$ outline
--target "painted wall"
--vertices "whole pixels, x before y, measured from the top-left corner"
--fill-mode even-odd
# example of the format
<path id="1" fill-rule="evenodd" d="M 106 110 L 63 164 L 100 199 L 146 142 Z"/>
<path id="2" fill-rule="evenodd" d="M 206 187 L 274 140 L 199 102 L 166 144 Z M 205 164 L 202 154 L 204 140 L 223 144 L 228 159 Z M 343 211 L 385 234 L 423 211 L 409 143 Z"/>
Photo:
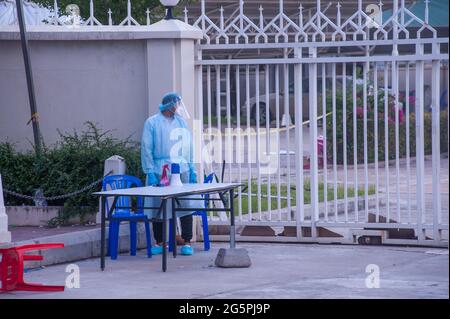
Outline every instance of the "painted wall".
<path id="1" fill-rule="evenodd" d="M 158 111 L 158 106 L 164 93 L 175 90 L 180 93 L 191 115 L 195 117 L 195 108 L 194 43 L 203 36 L 202 30 L 177 20 L 162 20 L 149 26 L 85 26 L 81 28 L 72 28 L 48 25 L 27 27 L 40 128 L 45 142 L 49 147 L 59 139 L 58 129 L 63 132 L 82 131 L 87 120 L 93 122 L 104 130 L 111 130 L 112 135 L 121 139 L 130 138 L 139 142 L 144 123 L 148 116 Z M 1 26 L 0 31 L 0 142 L 8 141 L 16 143 L 18 150 L 31 149 L 33 140 L 32 125 L 26 125 L 31 116 L 30 112 L 19 30 L 17 26 Z"/>
<path id="2" fill-rule="evenodd" d="M 47 145 L 57 142 L 59 135 L 57 130 L 71 132 L 75 129 L 79 131 L 84 128 L 83 123 L 91 120 L 104 130 L 112 130 L 112 134 L 118 138 L 130 137 L 139 141 L 145 119 L 148 115 L 146 40 L 80 41 L 70 41 L 30 41 L 30 51 L 41 132 Z M 0 41 L 0 141 L 12 141 L 21 149 L 28 149 L 33 138 L 31 124 L 27 125 L 30 115 L 25 73 L 20 41 Z"/>

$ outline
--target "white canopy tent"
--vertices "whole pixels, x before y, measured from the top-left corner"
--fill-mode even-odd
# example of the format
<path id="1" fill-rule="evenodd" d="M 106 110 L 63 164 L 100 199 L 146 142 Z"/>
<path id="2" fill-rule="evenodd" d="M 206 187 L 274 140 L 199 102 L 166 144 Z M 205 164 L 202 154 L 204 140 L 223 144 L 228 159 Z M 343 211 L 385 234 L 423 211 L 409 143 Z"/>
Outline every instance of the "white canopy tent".
<path id="1" fill-rule="evenodd" d="M 26 25 L 38 25 L 45 24 L 52 21 L 54 15 L 53 11 L 38 4 L 28 1 L 23 1 L 24 13 L 24 17 Z M 16 5 L 15 0 L 4 0 L 0 2 L 0 25 L 13 25 L 18 24 Z"/>

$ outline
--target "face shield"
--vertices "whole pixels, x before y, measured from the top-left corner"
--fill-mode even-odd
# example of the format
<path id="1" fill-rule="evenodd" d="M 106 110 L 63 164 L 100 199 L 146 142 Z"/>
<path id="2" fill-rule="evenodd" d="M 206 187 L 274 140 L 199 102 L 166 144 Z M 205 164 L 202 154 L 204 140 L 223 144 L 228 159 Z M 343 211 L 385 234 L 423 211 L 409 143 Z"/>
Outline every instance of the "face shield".
<path id="1" fill-rule="evenodd" d="M 190 115 L 185 106 L 182 99 L 181 99 L 177 101 L 175 105 L 171 110 L 174 114 L 176 114 L 181 117 L 185 119 L 190 119 Z"/>

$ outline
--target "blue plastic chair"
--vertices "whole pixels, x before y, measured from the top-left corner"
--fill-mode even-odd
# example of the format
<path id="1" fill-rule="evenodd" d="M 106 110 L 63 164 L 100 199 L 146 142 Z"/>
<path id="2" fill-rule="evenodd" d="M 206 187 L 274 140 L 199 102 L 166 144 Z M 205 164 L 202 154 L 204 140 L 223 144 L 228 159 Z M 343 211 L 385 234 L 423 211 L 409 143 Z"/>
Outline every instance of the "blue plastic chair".
<path id="1" fill-rule="evenodd" d="M 151 240 L 150 225 L 148 217 L 144 214 L 142 209 L 143 205 L 143 201 L 142 197 L 137 197 L 137 207 L 136 212 L 131 212 L 131 204 L 130 197 L 126 196 L 120 196 L 117 200 L 115 209 L 109 217 L 109 231 L 108 254 L 113 260 L 117 259 L 119 247 L 119 235 L 120 223 L 123 221 L 128 221 L 130 228 L 130 255 L 135 256 L 137 248 L 137 222 L 144 222 L 145 226 L 147 246 L 147 254 L 150 259 L 152 255 L 151 250 Z M 104 178 L 102 188 L 103 190 L 107 190 L 107 185 L 112 189 L 121 189 L 135 187 L 141 187 L 142 183 L 139 178 L 128 175 L 112 175 Z M 109 205 L 107 200 L 106 206 L 109 215 Z"/>
<path id="2" fill-rule="evenodd" d="M 201 211 L 197 211 L 192 214 L 194 216 L 201 216 L 202 220 L 203 237 L 204 243 L 204 249 L 205 251 L 209 251 L 210 247 L 208 224 L 207 214 L 206 210 L 199 210 Z M 173 235 L 172 228 L 173 230 L 173 221 L 171 218 L 170 222 L 169 231 L 169 252 L 173 251 L 173 248 L 175 244 L 172 239 Z M 214 173 L 209 174 L 206 178 L 205 176 L 204 183 L 212 183 L 214 177 Z M 209 204 L 209 194 L 203 194 L 205 195 L 201 195 L 205 198 L 204 202 L 205 208 L 207 208 Z"/>

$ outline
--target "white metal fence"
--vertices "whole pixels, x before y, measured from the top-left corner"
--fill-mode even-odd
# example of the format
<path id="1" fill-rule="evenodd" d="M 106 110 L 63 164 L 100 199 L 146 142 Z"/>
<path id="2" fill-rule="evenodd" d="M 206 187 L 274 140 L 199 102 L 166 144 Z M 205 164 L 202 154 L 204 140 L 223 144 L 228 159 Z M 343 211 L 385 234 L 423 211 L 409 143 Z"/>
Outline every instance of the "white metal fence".
<path id="1" fill-rule="evenodd" d="M 199 104 L 197 109 L 204 126 L 202 140 L 206 150 L 203 155 L 202 171 L 220 173 L 225 159 L 225 181 L 239 181 L 245 183 L 236 201 L 238 212 L 237 224 L 244 226 L 271 226 L 276 236 L 237 236 L 242 240 L 321 242 L 356 242 L 359 236 L 374 236 L 386 243 L 446 246 L 448 241 L 448 97 L 445 93 L 448 83 L 448 38 L 438 37 L 438 31 L 428 24 L 429 2 L 425 0 L 425 11 L 422 19 L 412 13 L 402 1 L 393 1 L 391 9 L 377 3 L 377 14 L 368 16 L 361 0 L 357 2 L 354 14 L 342 20 L 340 3 L 336 3 L 334 14 L 323 12 L 318 0 L 313 16 L 306 20 L 300 7 L 297 19 L 290 18 L 283 12 L 283 0 L 279 0 L 279 14 L 266 20 L 260 7 L 259 19 L 253 20 L 244 14 L 244 1 L 239 1 L 237 14 L 228 18 L 221 7 L 219 21 L 212 21 L 205 12 L 205 1 L 201 2 L 203 11 L 193 24 L 204 30 L 205 38 L 198 43 L 197 74 Z M 228 222 L 211 215 L 211 225 L 224 225 Z M 383 21 L 383 10 L 390 10 L 391 15 Z"/>

